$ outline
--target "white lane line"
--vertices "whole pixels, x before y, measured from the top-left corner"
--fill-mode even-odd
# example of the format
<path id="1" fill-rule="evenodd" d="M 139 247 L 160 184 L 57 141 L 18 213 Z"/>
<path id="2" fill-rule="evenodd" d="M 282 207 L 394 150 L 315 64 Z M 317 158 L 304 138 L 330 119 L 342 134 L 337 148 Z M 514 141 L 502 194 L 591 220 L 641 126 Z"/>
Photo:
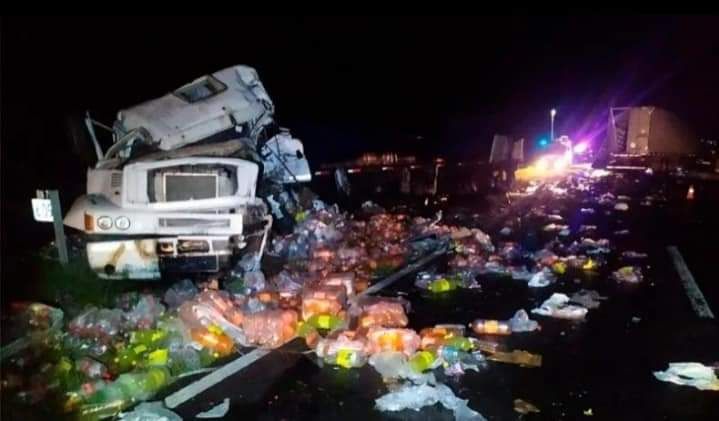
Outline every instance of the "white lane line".
<path id="1" fill-rule="evenodd" d="M 704 296 L 697 284 L 686 263 L 681 254 L 676 246 L 668 246 L 667 250 L 670 255 L 690 301 L 697 315 L 702 318 L 715 318 L 715 317 Z"/>
<path id="2" fill-rule="evenodd" d="M 172 409 L 187 401 L 245 368 L 254 363 L 274 350 L 257 348 L 250 352 L 225 365 L 218 368 L 207 375 L 193 382 L 168 396 L 164 400 L 165 406 Z M 414 270 L 418 269 L 432 260 L 447 252 L 447 247 L 443 247 L 398 271 L 364 291 L 362 295 L 372 294 L 386 287 Z"/>
<path id="3" fill-rule="evenodd" d="M 257 361 L 259 359 L 270 353 L 271 350 L 258 348 L 217 369 L 216 370 L 166 397 L 164 400 L 165 404 L 168 408 L 172 409 L 196 396 L 200 393 L 219 383 L 225 379 Z"/>

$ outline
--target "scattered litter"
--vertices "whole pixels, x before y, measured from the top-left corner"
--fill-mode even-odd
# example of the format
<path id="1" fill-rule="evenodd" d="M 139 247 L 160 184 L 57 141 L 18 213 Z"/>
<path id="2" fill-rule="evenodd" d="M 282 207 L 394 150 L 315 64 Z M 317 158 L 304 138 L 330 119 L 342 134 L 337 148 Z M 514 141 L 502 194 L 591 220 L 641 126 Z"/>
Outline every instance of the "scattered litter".
<path id="1" fill-rule="evenodd" d="M 614 205 L 614 209 L 618 211 L 628 211 L 629 207 L 630 206 L 626 203 L 622 202 L 619 202 Z"/>
<path id="2" fill-rule="evenodd" d="M 410 383 L 406 383 L 396 390 L 388 393 L 380 397 L 375 400 L 376 408 L 381 411 L 389 411 L 394 412 L 409 409 L 418 411 L 424 407 L 433 405 L 439 402 L 446 408 L 453 411 L 455 420 L 481 421 L 486 419 L 477 412 L 467 406 L 467 400 L 463 400 L 457 397 L 448 386 L 441 384 L 437 384 L 434 386 L 428 384 L 414 385 Z"/>
<path id="3" fill-rule="evenodd" d="M 545 268 L 540 271 L 532 275 L 527 286 L 535 288 L 545 287 L 549 285 L 555 281 L 555 278 L 550 269 Z"/>
<path id="4" fill-rule="evenodd" d="M 212 408 L 206 411 L 198 413 L 195 417 L 197 418 L 204 419 L 221 418 L 225 416 L 229 410 L 230 406 L 230 398 L 225 398 L 222 402 L 216 405 Z"/>
<path id="5" fill-rule="evenodd" d="M 608 298 L 606 296 L 602 296 L 596 291 L 583 289 L 575 293 L 571 296 L 570 301 L 574 303 L 579 304 L 588 309 L 594 309 L 599 307 L 602 300 L 606 300 Z"/>
<path id="6" fill-rule="evenodd" d="M 595 231 L 597 230 L 597 226 L 595 225 L 581 225 L 579 229 L 579 233 L 584 234 L 590 233 Z"/>
<path id="7" fill-rule="evenodd" d="M 627 229 L 622 229 L 624 230 L 617 230 L 612 233 L 616 236 L 625 236 L 629 234 L 631 232 Z"/>
<path id="8" fill-rule="evenodd" d="M 674 383 L 680 385 L 692 386 L 700 390 L 706 390 L 719 391 L 719 379 L 716 374 L 714 368 L 706 366 L 700 363 L 692 362 L 682 362 L 678 363 L 669 363 L 669 368 L 665 371 L 656 371 L 653 373 L 656 378 L 661 381 Z"/>
<path id="9" fill-rule="evenodd" d="M 513 403 L 514 403 L 514 411 L 520 413 L 520 414 L 539 413 L 540 411 L 536 406 L 528 402 L 521 399 L 515 399 Z"/>
<path id="10" fill-rule="evenodd" d="M 572 232 L 568 229 L 562 229 L 558 234 L 559 236 L 566 237 L 570 235 L 571 233 Z"/>
<path id="11" fill-rule="evenodd" d="M 594 214 L 595 212 L 596 211 L 592 208 L 581 208 L 580 211 L 580 213 L 585 214 Z"/>
<path id="12" fill-rule="evenodd" d="M 520 309 L 515 313 L 513 317 L 508 320 L 509 325 L 512 332 L 530 332 L 539 329 L 539 324 L 535 321 L 530 319 L 527 313 L 524 309 Z"/>
<path id="13" fill-rule="evenodd" d="M 641 321 L 641 318 L 635 316 L 630 320 L 634 323 L 637 323 Z"/>
<path id="14" fill-rule="evenodd" d="M 561 225 L 553 223 L 551 223 L 544 226 L 543 230 L 546 232 L 551 232 L 564 230 L 569 228 L 567 225 Z"/>
<path id="15" fill-rule="evenodd" d="M 126 421 L 182 421 L 182 418 L 174 412 L 164 407 L 162 403 L 158 401 L 153 402 L 146 402 L 140 403 L 133 411 L 122 413 L 119 415 L 119 419 Z"/>
<path id="16" fill-rule="evenodd" d="M 511 228 L 507 227 L 505 227 L 501 229 L 499 233 L 504 236 L 508 236 L 511 235 L 512 231 Z"/>
<path id="17" fill-rule="evenodd" d="M 643 279 L 641 268 L 634 266 L 625 266 L 612 273 L 612 278 L 618 282 L 635 283 L 640 283 Z"/>
<path id="18" fill-rule="evenodd" d="M 570 299 L 567 295 L 560 293 L 553 293 L 551 297 L 546 300 L 541 306 L 530 311 L 535 314 L 562 319 L 577 320 L 583 320 L 585 317 L 588 310 L 584 307 L 568 304 Z"/>
<path id="19" fill-rule="evenodd" d="M 590 408 L 588 409 L 583 411 L 583 415 L 588 416 L 593 416 L 593 412 L 592 408 Z"/>
<path id="20" fill-rule="evenodd" d="M 626 251 L 622 252 L 621 257 L 625 259 L 644 259 L 648 257 L 648 254 L 634 251 Z"/>
<path id="21" fill-rule="evenodd" d="M 498 351 L 490 354 L 487 358 L 488 360 L 507 363 L 516 364 L 525 367 L 530 367 L 532 368 L 541 367 L 542 363 L 542 355 L 534 354 L 521 350 L 514 350 L 510 352 L 506 352 Z"/>
<path id="22" fill-rule="evenodd" d="M 493 320 L 479 319 L 475 319 L 470 325 L 473 331 L 478 334 L 501 335 L 508 335 L 512 333 L 512 330 L 510 326 L 509 322 Z"/>

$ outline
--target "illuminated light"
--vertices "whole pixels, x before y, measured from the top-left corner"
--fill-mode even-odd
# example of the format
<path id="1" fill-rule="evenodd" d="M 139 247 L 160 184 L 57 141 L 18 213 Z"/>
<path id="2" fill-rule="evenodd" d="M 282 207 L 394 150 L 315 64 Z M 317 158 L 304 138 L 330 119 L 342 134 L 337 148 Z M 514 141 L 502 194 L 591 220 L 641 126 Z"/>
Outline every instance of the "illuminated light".
<path id="1" fill-rule="evenodd" d="M 549 168 L 549 159 L 546 157 L 542 157 L 537 160 L 535 166 L 539 171 L 544 172 L 548 170 Z"/>
<path id="2" fill-rule="evenodd" d="M 556 109 L 552 108 L 554 109 L 551 109 L 550 113 L 551 117 L 552 117 L 556 116 L 557 112 Z"/>
<path id="3" fill-rule="evenodd" d="M 85 213 L 84 216 L 84 226 L 86 231 L 90 231 L 90 232 L 94 230 L 94 219 L 92 215 Z"/>
<path id="4" fill-rule="evenodd" d="M 383 166 L 382 169 L 382 171 L 387 171 L 392 170 L 392 167 L 387 166 Z"/>
<path id="5" fill-rule="evenodd" d="M 113 224 L 112 218 L 108 216 L 102 216 L 97 219 L 97 226 L 103 230 L 108 230 L 112 228 Z"/>
<path id="6" fill-rule="evenodd" d="M 579 143 L 573 147 L 573 152 L 576 154 L 582 154 L 586 152 L 588 150 L 589 146 L 587 142 L 583 142 Z"/>
<path id="7" fill-rule="evenodd" d="M 356 173 L 362 172 L 361 171 L 361 169 L 357 168 L 351 168 L 353 169 L 349 169 L 347 172 L 351 174 Z"/>
<path id="8" fill-rule="evenodd" d="M 553 169 L 556 171 L 561 171 L 567 168 L 569 164 L 569 160 L 567 160 L 565 156 L 560 158 L 556 159 L 553 164 Z"/>
<path id="9" fill-rule="evenodd" d="M 692 200 L 694 199 L 694 195 L 695 193 L 693 185 L 690 185 L 689 189 L 688 187 L 687 197 L 686 195 L 687 200 Z"/>
<path id="10" fill-rule="evenodd" d="M 543 138 L 539 140 L 538 143 L 540 147 L 546 147 L 549 143 L 547 139 Z"/>
<path id="11" fill-rule="evenodd" d="M 596 262 L 590 258 L 582 265 L 582 269 L 590 271 L 595 269 L 597 266 Z"/>
<path id="12" fill-rule="evenodd" d="M 129 229 L 130 225 L 131 225 L 130 220 L 127 216 L 121 216 L 115 219 L 115 227 L 121 230 L 125 230 Z"/>

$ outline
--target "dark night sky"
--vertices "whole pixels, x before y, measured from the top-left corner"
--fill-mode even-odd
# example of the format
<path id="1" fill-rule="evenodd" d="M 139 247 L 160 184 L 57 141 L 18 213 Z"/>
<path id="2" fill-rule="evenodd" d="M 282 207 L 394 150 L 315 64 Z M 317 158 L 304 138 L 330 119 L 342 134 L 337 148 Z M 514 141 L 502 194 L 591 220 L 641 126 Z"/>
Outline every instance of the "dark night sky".
<path id="1" fill-rule="evenodd" d="M 291 128 L 305 143 L 311 162 L 351 158 L 362 151 L 389 149 L 430 153 L 487 155 L 493 133 L 503 132 L 535 138 L 548 131 L 548 110 L 556 105 L 558 132 L 574 133 L 599 128 L 608 105 L 645 104 L 663 106 L 684 117 L 701 137 L 719 138 L 719 121 L 716 103 L 719 93 L 719 18 L 623 17 L 405 18 L 233 18 L 135 19 L 2 19 L 2 169 L 3 227 L 31 219 L 28 199 L 36 186 L 62 187 L 66 204 L 84 189 L 84 166 L 71 154 L 61 122 L 66 113 L 91 109 L 98 118 L 110 122 L 116 110 L 161 95 L 201 75 L 241 62 L 256 67 L 276 106 L 280 124 Z"/>

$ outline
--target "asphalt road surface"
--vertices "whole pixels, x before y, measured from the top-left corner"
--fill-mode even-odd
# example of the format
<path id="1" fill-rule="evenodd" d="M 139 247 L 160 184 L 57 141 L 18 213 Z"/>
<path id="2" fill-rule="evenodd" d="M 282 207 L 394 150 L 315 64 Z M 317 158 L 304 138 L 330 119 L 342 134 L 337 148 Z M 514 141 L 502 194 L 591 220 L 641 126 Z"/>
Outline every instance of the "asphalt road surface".
<path id="1" fill-rule="evenodd" d="M 521 419 L 573 420 L 582 419 L 645 420 L 709 420 L 719 415 L 719 393 L 659 382 L 651 372 L 666 369 L 669 362 L 701 362 L 709 365 L 719 360 L 719 331 L 716 319 L 699 317 L 666 247 L 675 246 L 684 259 L 710 309 L 719 315 L 719 290 L 716 279 L 719 234 L 717 185 L 694 183 L 697 197 L 689 202 L 685 197 L 689 181 L 627 174 L 621 180 L 595 182 L 594 191 L 568 198 L 542 194 L 513 201 L 509 207 L 487 209 L 487 201 L 452 203 L 465 216 L 463 222 L 487 230 L 496 241 L 502 238 L 497 231 L 509 222 L 522 222 L 507 240 L 517 241 L 531 251 L 555 236 L 541 230 L 546 221 L 526 217 L 529 210 L 543 205 L 548 213 L 559 211 L 574 234 L 583 223 L 599 227 L 595 238 L 609 238 L 614 249 L 605 268 L 597 274 L 574 273 L 545 288 L 528 288 L 526 282 L 493 276 L 480 276 L 481 289 L 460 290 L 436 296 L 414 288 L 411 275 L 378 293 L 382 295 L 404 294 L 411 302 L 410 327 L 418 329 L 440 323 L 467 323 L 476 318 L 507 320 L 520 308 L 530 311 L 556 291 L 569 294 L 582 288 L 596 290 L 608 297 L 598 309 L 590 310 L 584 323 L 530 315 L 541 324 L 541 331 L 517 334 L 493 339 L 510 349 L 520 349 L 543 355 L 543 365 L 536 369 L 489 361 L 479 372 L 470 371 L 458 378 L 445 378 L 440 372 L 437 379 L 450 386 L 459 397 L 469 400 L 469 406 L 490 420 Z M 186 420 L 229 397 L 231 402 L 228 419 L 328 419 L 452 419 L 452 413 L 438 406 L 385 414 L 374 409 L 374 400 L 388 391 L 379 376 L 371 366 L 350 370 L 318 364 L 300 340 L 271 353 L 175 409 Z M 650 254 L 644 262 L 644 281 L 637 285 L 621 284 L 609 279 L 609 271 L 623 265 L 618 254 L 626 249 Z M 632 196 L 626 213 L 591 202 L 602 191 Z M 519 398 L 540 407 L 541 413 L 522 415 L 513 411 L 513 400 Z M 660 192 L 667 198 L 642 207 L 643 197 Z M 595 207 L 593 216 L 579 212 L 582 207 Z M 613 235 L 617 230 L 630 230 L 628 235 Z M 179 389 L 189 378 L 166 392 Z"/>

